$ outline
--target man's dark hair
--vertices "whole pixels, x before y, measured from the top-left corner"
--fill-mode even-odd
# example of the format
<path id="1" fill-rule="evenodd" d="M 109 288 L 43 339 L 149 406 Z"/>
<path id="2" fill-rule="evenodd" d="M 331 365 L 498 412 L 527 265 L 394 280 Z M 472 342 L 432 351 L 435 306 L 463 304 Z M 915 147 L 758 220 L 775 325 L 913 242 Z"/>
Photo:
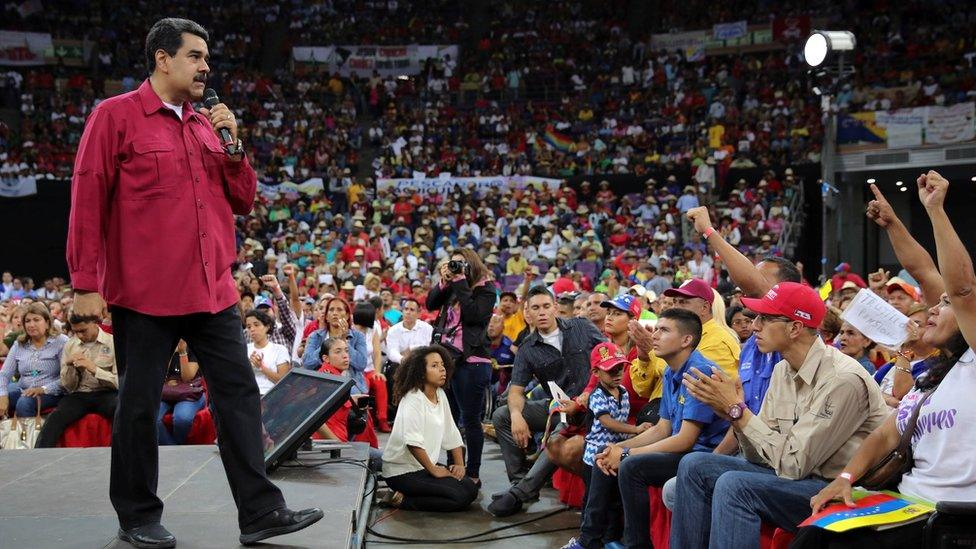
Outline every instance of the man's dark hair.
<path id="1" fill-rule="evenodd" d="M 664 311 L 659 315 L 659 319 L 671 319 L 677 325 L 679 332 L 683 335 L 689 335 L 693 336 L 692 348 L 697 348 L 701 338 L 702 332 L 702 323 L 698 315 L 685 309 L 677 308 L 673 308 Z"/>
<path id="2" fill-rule="evenodd" d="M 100 316 L 96 315 L 78 315 L 72 311 L 69 316 L 68 321 L 70 325 L 74 325 L 92 322 L 99 323 L 101 320 Z"/>
<path id="3" fill-rule="evenodd" d="M 530 288 L 527 295 L 526 301 L 531 300 L 533 297 L 542 295 L 547 296 L 550 300 L 555 301 L 555 298 L 550 290 L 545 286 L 541 285 L 537 285 Z"/>
<path id="4" fill-rule="evenodd" d="M 354 324 L 367 328 L 372 328 L 376 319 L 376 308 L 372 303 L 368 302 L 361 302 L 356 304 L 353 311 L 353 320 Z"/>
<path id="5" fill-rule="evenodd" d="M 499 300 L 500 300 L 506 297 L 510 297 L 513 301 L 518 302 L 518 298 L 516 294 L 514 292 L 506 291 L 505 292 L 501 292 L 499 296 Z"/>
<path id="6" fill-rule="evenodd" d="M 154 72 L 156 67 L 155 52 L 160 49 L 164 50 L 169 56 L 175 56 L 183 42 L 182 33 L 189 33 L 200 37 L 205 41 L 209 42 L 209 34 L 202 26 L 191 20 L 179 18 L 164 18 L 156 22 L 152 27 L 146 37 L 145 52 L 147 67 L 150 74 Z"/>
<path id="7" fill-rule="evenodd" d="M 762 262 L 775 263 L 778 268 L 778 282 L 789 282 L 802 283 L 802 275 L 796 266 L 795 263 L 785 258 L 777 256 L 767 256 L 762 259 Z"/>
<path id="8" fill-rule="evenodd" d="M 726 323 L 731 326 L 732 324 L 732 320 L 736 314 L 742 313 L 744 315 L 748 318 L 751 319 L 755 318 L 756 313 L 746 308 L 741 305 L 735 305 L 727 310 L 726 315 Z"/>
<path id="9" fill-rule="evenodd" d="M 275 320 L 265 311 L 257 309 L 252 309 L 245 314 L 245 322 L 247 318 L 253 317 L 267 328 L 269 333 L 275 328 Z"/>
<path id="10" fill-rule="evenodd" d="M 405 297 L 401 298 L 400 303 L 401 309 L 407 303 L 412 302 L 416 304 L 418 311 L 422 308 L 420 303 L 418 299 L 410 296 Z"/>
<path id="11" fill-rule="evenodd" d="M 378 296 L 374 296 L 365 301 L 372 305 L 374 308 L 374 321 L 375 319 L 375 311 L 383 309 L 383 303 L 382 298 Z M 372 326 L 371 322 L 368 326 Z"/>

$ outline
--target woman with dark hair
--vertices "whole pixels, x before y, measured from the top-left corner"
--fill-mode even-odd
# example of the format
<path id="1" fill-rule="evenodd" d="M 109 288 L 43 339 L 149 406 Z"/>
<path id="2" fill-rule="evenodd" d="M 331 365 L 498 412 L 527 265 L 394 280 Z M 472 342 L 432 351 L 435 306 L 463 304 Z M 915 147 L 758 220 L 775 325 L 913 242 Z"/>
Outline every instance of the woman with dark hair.
<path id="1" fill-rule="evenodd" d="M 353 325 L 355 330 L 363 334 L 367 348 L 367 363 L 364 373 L 364 377 L 369 388 L 369 394 L 375 397 L 376 405 L 375 412 L 377 423 L 377 429 L 382 432 L 390 432 L 390 427 L 388 421 L 388 402 L 387 379 L 376 367 L 382 365 L 382 355 L 380 333 L 376 328 L 377 324 L 376 316 L 377 309 L 370 301 L 356 304 L 353 314 Z"/>
<path id="2" fill-rule="evenodd" d="M 944 293 L 941 301 L 929 310 L 928 328 L 923 336 L 925 343 L 938 349 L 940 353 L 926 373 L 918 378 L 915 388 L 903 398 L 898 408 L 883 424 L 864 440 L 859 449 L 840 475 L 810 500 L 814 514 L 836 499 L 853 506 L 852 488 L 862 476 L 898 446 L 903 432 L 916 406 L 921 406 L 918 423 L 912 441 L 913 466 L 902 478 L 897 488 L 898 493 L 932 502 L 945 501 L 976 501 L 976 472 L 969 466 L 974 448 L 967 418 L 972 416 L 971 400 L 976 378 L 976 358 L 963 336 L 953 307 Z M 856 547 L 868 542 L 878 547 L 898 547 L 919 546 L 923 544 L 924 520 L 880 532 L 872 529 L 859 529 L 839 534 L 815 527 L 801 528 L 791 547 L 795 548 L 834 547 Z"/>
<path id="3" fill-rule="evenodd" d="M 289 350 L 283 345 L 271 342 L 268 334 L 273 330 L 275 323 L 274 319 L 266 312 L 255 308 L 245 314 L 245 327 L 249 334 L 251 341 L 247 346 L 247 354 L 254 371 L 260 394 L 264 396 L 291 368 L 291 356 Z"/>
<path id="4" fill-rule="evenodd" d="M 351 328 L 353 324 L 352 311 L 348 303 L 340 297 L 333 297 L 325 302 L 319 322 L 319 328 L 308 336 L 302 361 L 302 366 L 307 369 L 318 369 L 321 364 L 320 357 L 320 352 L 323 341 L 336 338 L 346 340 L 349 346 L 350 368 L 344 375 L 351 378 L 354 382 L 353 394 L 368 394 L 369 390 L 364 374 L 367 364 L 367 345 L 365 337 L 362 333 Z"/>
<path id="5" fill-rule="evenodd" d="M 394 397 L 398 402 L 397 415 L 392 433 L 383 453 L 383 475 L 388 485 L 394 492 L 383 501 L 388 505 L 407 510 L 445 512 L 466 510 L 477 496 L 478 487 L 470 478 L 466 478 L 461 435 L 455 423 L 443 388 L 450 380 L 453 367 L 449 352 L 438 344 L 411 350 L 397 370 Z M 442 449 L 451 453 L 453 464 L 447 467 L 436 463 Z"/>
<path id="6" fill-rule="evenodd" d="M 429 310 L 441 309 L 434 338 L 451 352 L 456 362 L 455 373 L 451 381 L 451 394 L 456 403 L 467 444 L 468 476 L 480 487 L 480 467 L 484 436 L 482 428 L 485 395 L 491 380 L 491 362 L 487 329 L 496 301 L 495 289 L 489 284 L 489 272 L 475 251 L 467 248 L 454 250 L 449 260 L 439 265 L 440 282 L 430 290 L 426 303 Z"/>
<path id="7" fill-rule="evenodd" d="M 33 417 L 37 412 L 38 398 L 42 409 L 57 406 L 64 392 L 60 377 L 62 351 L 69 337 L 58 333 L 54 326 L 51 314 L 43 303 L 35 302 L 27 306 L 21 316 L 22 333 L 11 347 L 0 371 L 0 416 L 6 417 L 10 411 L 16 411 L 17 417 Z M 14 376 L 18 376 L 17 382 L 12 382 Z"/>
<path id="8" fill-rule="evenodd" d="M 726 311 L 726 319 L 728 326 L 732 328 L 736 333 L 742 344 L 752 336 L 752 322 L 755 317 L 755 313 L 747 309 L 740 305 L 733 305 Z"/>

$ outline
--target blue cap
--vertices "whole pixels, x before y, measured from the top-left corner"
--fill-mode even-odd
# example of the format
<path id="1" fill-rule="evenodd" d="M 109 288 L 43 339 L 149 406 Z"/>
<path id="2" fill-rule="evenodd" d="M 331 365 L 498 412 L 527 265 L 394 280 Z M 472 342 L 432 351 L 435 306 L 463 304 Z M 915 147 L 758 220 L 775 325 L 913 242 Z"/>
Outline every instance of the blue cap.
<path id="1" fill-rule="evenodd" d="M 255 297 L 254 302 L 254 308 L 256 309 L 263 306 L 270 308 L 272 308 L 272 300 L 266 296 L 260 295 Z"/>
<path id="2" fill-rule="evenodd" d="M 639 299 L 635 296 L 628 294 L 621 294 L 611 300 L 603 301 L 600 306 L 606 308 L 614 307 L 629 314 L 635 318 L 639 318 L 642 311 L 642 306 Z"/>

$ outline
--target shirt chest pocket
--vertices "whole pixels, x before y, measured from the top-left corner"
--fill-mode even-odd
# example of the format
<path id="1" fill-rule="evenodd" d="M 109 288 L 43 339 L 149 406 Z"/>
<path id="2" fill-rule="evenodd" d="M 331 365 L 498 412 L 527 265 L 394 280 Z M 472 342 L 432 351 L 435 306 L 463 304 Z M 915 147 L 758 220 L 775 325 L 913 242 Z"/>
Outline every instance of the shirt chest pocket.
<path id="1" fill-rule="evenodd" d="M 776 401 L 772 401 L 771 415 L 773 419 L 773 428 L 778 430 L 780 434 L 785 434 L 791 432 L 797 420 L 794 404 L 786 401 L 780 402 Z"/>
<path id="2" fill-rule="evenodd" d="M 226 197 L 223 178 L 223 166 L 227 159 L 227 153 L 218 145 L 207 140 L 203 142 L 203 160 L 207 174 L 209 190 L 214 197 Z"/>
<path id="3" fill-rule="evenodd" d="M 120 198 L 128 200 L 178 199 L 181 193 L 178 183 L 179 163 L 173 145 L 160 140 L 144 140 L 132 142 L 132 155 L 120 166 L 126 177 L 120 191 Z"/>

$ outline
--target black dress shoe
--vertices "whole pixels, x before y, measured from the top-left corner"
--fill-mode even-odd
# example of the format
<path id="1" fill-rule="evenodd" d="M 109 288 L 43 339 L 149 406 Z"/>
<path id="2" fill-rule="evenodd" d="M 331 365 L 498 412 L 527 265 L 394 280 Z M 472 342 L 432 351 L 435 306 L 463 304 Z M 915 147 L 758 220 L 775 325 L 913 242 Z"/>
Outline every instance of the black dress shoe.
<path id="1" fill-rule="evenodd" d="M 120 529 L 118 532 L 118 538 L 140 549 L 159 549 L 172 548 L 176 546 L 176 538 L 165 528 L 161 524 L 157 523 L 133 528 L 126 530 Z"/>
<path id="2" fill-rule="evenodd" d="M 268 538 L 295 532 L 313 524 L 324 517 L 323 511 L 317 508 L 313 508 L 297 511 L 283 508 L 267 514 L 244 528 L 240 536 L 240 544 L 245 545 L 251 545 Z"/>

